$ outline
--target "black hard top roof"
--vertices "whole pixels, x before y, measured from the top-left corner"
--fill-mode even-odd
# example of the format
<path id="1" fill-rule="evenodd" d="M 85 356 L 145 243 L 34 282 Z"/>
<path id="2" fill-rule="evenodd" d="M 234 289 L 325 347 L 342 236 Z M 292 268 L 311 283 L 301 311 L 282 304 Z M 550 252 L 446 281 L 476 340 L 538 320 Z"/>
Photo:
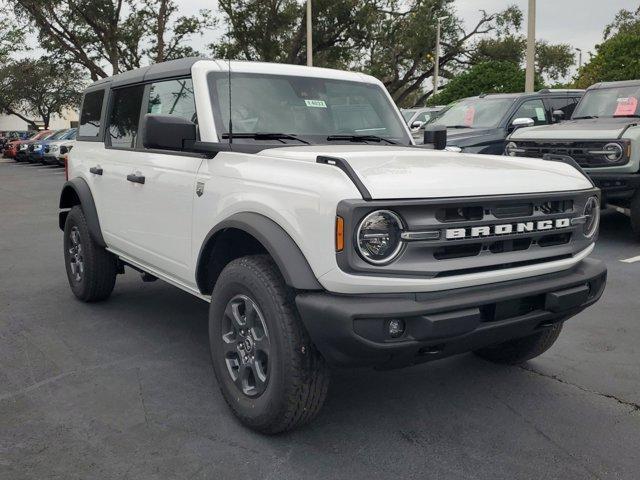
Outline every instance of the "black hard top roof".
<path id="1" fill-rule="evenodd" d="M 596 83 L 588 88 L 588 90 L 609 88 L 632 87 L 640 87 L 640 80 L 624 80 L 626 81 L 604 82 Z"/>
<path id="2" fill-rule="evenodd" d="M 206 60 L 206 58 L 198 57 L 189 57 L 160 63 L 124 72 L 95 82 L 86 89 L 87 91 L 110 86 L 116 87 L 159 79 L 177 77 L 190 75 L 192 66 L 197 62 L 201 60 Z"/>

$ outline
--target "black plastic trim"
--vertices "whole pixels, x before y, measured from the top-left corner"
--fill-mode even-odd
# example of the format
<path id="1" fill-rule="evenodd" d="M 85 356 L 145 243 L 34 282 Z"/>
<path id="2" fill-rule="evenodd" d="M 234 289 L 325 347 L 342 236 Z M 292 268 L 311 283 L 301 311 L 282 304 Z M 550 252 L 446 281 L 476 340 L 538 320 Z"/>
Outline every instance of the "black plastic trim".
<path id="1" fill-rule="evenodd" d="M 206 236 L 199 253 L 196 271 L 196 281 L 201 293 L 206 294 L 211 293 L 206 291 L 206 265 L 208 255 L 211 251 L 218 235 L 227 229 L 238 229 L 250 235 L 262 244 L 273 259 L 281 272 L 287 285 L 300 290 L 323 290 L 302 252 L 296 243 L 282 227 L 267 217 L 257 213 L 249 212 L 242 212 L 234 215 L 215 226 Z"/>
<path id="2" fill-rule="evenodd" d="M 395 294 L 343 295 L 313 292 L 301 293 L 296 297 L 296 304 L 311 339 L 328 363 L 335 366 L 374 366 L 382 368 L 399 367 L 445 357 L 532 334 L 552 324 L 566 320 L 598 300 L 605 289 L 607 269 L 602 260 L 586 259 L 571 268 L 557 273 L 484 285 L 435 292 Z M 402 319 L 406 326 L 405 333 L 399 338 L 392 338 L 384 331 L 391 319 Z"/>
<path id="3" fill-rule="evenodd" d="M 101 247 L 107 247 L 102 235 L 95 203 L 89 186 L 85 180 L 79 177 L 68 181 L 63 186 L 59 203 L 59 208 L 64 209 L 69 209 L 76 205 L 75 197 L 77 197 L 86 219 L 90 234 L 93 240 Z M 64 223 L 69 211 L 64 211 L 59 213 L 59 228 L 64 231 Z M 76 192 L 74 196 L 71 192 Z"/>
<path id="4" fill-rule="evenodd" d="M 368 201 L 372 200 L 372 196 L 349 163 L 344 159 L 338 157 L 324 156 L 318 156 L 315 162 L 322 164 L 335 166 L 340 169 L 346 174 L 356 187 L 360 193 L 363 199 Z"/>

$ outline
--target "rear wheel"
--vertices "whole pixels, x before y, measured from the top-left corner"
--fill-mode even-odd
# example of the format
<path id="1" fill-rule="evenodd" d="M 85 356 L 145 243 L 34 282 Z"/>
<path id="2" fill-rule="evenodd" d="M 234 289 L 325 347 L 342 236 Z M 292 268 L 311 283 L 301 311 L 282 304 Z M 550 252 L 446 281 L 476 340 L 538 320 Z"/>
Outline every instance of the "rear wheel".
<path id="1" fill-rule="evenodd" d="M 68 281 L 75 296 L 79 299 L 86 302 L 93 302 L 103 300 L 109 297 L 114 287 L 117 273 L 117 261 L 116 257 L 97 244 L 91 237 L 84 214 L 80 206 L 76 205 L 71 210 L 66 219 L 64 231 L 64 255 Z"/>
<path id="2" fill-rule="evenodd" d="M 540 355 L 548 350 L 555 343 L 561 332 L 563 323 L 558 323 L 530 336 L 515 339 L 499 344 L 483 348 L 475 351 L 474 353 L 487 360 L 497 363 L 514 365 L 523 363 Z"/>
<path id="3" fill-rule="evenodd" d="M 313 419 L 320 410 L 327 394 L 329 373 L 323 359 L 312 344 L 295 308 L 293 293 L 285 284 L 280 272 L 268 256 L 258 255 L 243 257 L 233 261 L 227 265 L 216 282 L 209 314 L 209 334 L 213 366 L 222 394 L 233 412 L 243 424 L 262 433 L 273 434 L 295 428 Z"/>

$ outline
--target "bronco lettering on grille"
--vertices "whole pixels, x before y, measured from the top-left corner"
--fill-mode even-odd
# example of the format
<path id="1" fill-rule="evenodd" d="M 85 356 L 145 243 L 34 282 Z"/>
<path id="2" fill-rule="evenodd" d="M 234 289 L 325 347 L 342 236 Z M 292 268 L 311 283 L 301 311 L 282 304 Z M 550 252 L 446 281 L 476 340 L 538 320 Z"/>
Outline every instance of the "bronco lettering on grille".
<path id="1" fill-rule="evenodd" d="M 491 225 L 472 227 L 447 229 L 445 235 L 448 240 L 483 237 L 505 235 L 517 233 L 524 233 L 565 228 L 571 226 L 571 220 L 568 218 L 560 218 L 562 219 L 532 221 L 515 223 Z"/>

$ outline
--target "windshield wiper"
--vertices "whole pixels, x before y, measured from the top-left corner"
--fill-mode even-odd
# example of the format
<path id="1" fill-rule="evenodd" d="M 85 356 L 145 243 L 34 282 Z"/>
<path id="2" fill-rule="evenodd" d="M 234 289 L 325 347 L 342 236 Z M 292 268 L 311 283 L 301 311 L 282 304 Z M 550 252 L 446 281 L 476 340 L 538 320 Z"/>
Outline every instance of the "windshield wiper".
<path id="1" fill-rule="evenodd" d="M 455 129 L 466 129 L 473 128 L 472 126 L 466 125 L 447 125 L 446 128 Z"/>
<path id="2" fill-rule="evenodd" d="M 585 116 L 574 117 L 572 118 L 573 120 L 580 119 L 594 119 L 599 118 L 598 116 L 594 115 L 587 115 Z"/>
<path id="3" fill-rule="evenodd" d="M 382 137 L 374 135 L 353 135 L 346 134 L 342 135 L 331 135 L 327 137 L 327 141 L 341 141 L 364 142 L 371 141 L 375 142 L 379 142 L 383 141 L 393 145 L 398 144 L 398 142 Z"/>
<path id="4" fill-rule="evenodd" d="M 262 132 L 248 133 L 234 133 L 232 134 L 232 138 L 247 138 L 259 140 L 282 140 L 284 139 L 295 140 L 308 145 L 312 143 L 293 134 L 279 133 Z M 227 133 L 222 134 L 222 138 L 228 139 L 231 135 Z"/>

